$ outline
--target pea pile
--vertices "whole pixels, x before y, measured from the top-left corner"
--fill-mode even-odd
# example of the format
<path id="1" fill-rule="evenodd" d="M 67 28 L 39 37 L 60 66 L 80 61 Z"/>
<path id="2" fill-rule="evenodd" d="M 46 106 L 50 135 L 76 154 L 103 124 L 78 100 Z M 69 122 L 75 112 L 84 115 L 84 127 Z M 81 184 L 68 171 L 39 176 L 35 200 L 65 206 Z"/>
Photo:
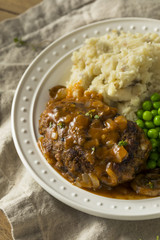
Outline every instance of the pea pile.
<path id="1" fill-rule="evenodd" d="M 160 167 L 160 94 L 156 93 L 155 93 L 151 96 L 150 100 L 144 101 L 142 105 L 142 109 L 141 109 L 137 111 L 137 115 L 138 119 L 136 121 L 137 125 L 144 130 L 145 133 L 151 142 L 152 146 L 152 150 L 149 157 L 147 164 L 147 166 L 149 169 L 153 169 L 157 167 Z"/>

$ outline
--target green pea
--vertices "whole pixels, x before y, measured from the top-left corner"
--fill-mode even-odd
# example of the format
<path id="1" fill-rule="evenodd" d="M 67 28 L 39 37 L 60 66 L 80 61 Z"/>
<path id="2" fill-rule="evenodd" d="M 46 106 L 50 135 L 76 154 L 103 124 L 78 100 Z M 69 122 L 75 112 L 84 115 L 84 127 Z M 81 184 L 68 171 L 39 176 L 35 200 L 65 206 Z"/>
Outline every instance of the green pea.
<path id="1" fill-rule="evenodd" d="M 152 118 L 152 113 L 149 111 L 145 111 L 143 114 L 143 120 L 150 121 Z"/>
<path id="2" fill-rule="evenodd" d="M 145 121 L 145 127 L 149 129 L 156 127 L 155 126 L 153 122 L 151 121 Z"/>
<path id="3" fill-rule="evenodd" d="M 157 152 L 152 152 L 150 155 L 150 159 L 154 161 L 158 161 L 159 157 L 159 153 Z"/>
<path id="4" fill-rule="evenodd" d="M 156 126 L 160 126 L 160 116 L 155 116 L 153 121 Z"/>
<path id="5" fill-rule="evenodd" d="M 154 169 L 156 166 L 156 161 L 150 160 L 149 160 L 147 164 L 147 167 L 150 169 Z"/>
<path id="6" fill-rule="evenodd" d="M 148 133 L 148 129 L 144 128 L 146 129 L 143 129 L 144 132 L 146 136 L 148 136 L 147 133 Z"/>
<path id="7" fill-rule="evenodd" d="M 159 145 L 157 140 L 155 139 L 150 139 L 151 145 L 152 143 L 152 147 L 153 149 L 157 147 L 159 146 L 157 145 Z"/>
<path id="8" fill-rule="evenodd" d="M 144 111 L 141 109 L 137 111 L 137 117 L 140 119 L 142 119 L 143 113 Z"/>
<path id="9" fill-rule="evenodd" d="M 160 145 L 160 139 L 155 139 L 157 140 L 158 148 Z"/>
<path id="10" fill-rule="evenodd" d="M 160 158 L 157 162 L 157 166 L 160 167 Z"/>
<path id="11" fill-rule="evenodd" d="M 153 117 L 156 117 L 154 116 L 158 115 L 158 111 L 155 109 L 154 108 L 151 112 Z"/>
<path id="12" fill-rule="evenodd" d="M 160 132 L 160 127 L 156 127 L 155 129 L 159 132 Z"/>
<path id="13" fill-rule="evenodd" d="M 156 101 L 158 102 L 153 102 L 153 106 L 155 109 L 159 109 L 160 107 L 160 101 Z"/>
<path id="14" fill-rule="evenodd" d="M 148 132 L 148 134 L 147 134 L 149 138 L 155 138 L 153 139 L 158 138 L 159 134 L 157 130 L 155 129 L 149 129 Z"/>
<path id="15" fill-rule="evenodd" d="M 142 105 L 143 110 L 147 111 L 148 109 L 148 111 L 152 109 L 152 102 L 150 101 L 145 101 Z"/>
<path id="16" fill-rule="evenodd" d="M 157 148 L 155 148 L 153 149 L 152 147 L 152 152 L 157 152 Z"/>
<path id="17" fill-rule="evenodd" d="M 136 120 L 137 125 L 141 128 L 144 128 L 144 123 L 141 119 L 137 119 L 139 120 Z"/>
<path id="18" fill-rule="evenodd" d="M 160 108 L 158 108 L 158 114 L 156 115 L 160 115 Z"/>
<path id="19" fill-rule="evenodd" d="M 158 101 L 160 100 L 160 94 L 156 93 L 154 93 L 151 97 L 151 99 L 153 102 Z"/>

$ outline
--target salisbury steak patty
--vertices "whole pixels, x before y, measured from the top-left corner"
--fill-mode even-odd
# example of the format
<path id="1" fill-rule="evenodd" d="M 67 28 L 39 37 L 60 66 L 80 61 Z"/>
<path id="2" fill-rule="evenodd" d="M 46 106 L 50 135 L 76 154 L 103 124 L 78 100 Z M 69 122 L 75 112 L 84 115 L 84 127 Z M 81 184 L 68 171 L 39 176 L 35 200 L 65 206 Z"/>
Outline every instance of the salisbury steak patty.
<path id="1" fill-rule="evenodd" d="M 136 174 L 140 172 L 146 168 L 146 161 L 148 157 L 148 155 L 151 149 L 151 147 L 149 143 L 141 129 L 137 126 L 137 124 L 131 121 L 127 121 L 127 128 L 123 131 L 121 135 L 121 139 L 128 143 L 125 147 L 128 153 L 127 157 L 125 157 L 121 163 L 117 163 L 113 162 L 108 164 L 107 166 L 116 176 L 117 181 L 114 185 L 111 181 L 111 186 L 121 183 L 132 180 L 134 177 L 135 179 Z"/>
<path id="2" fill-rule="evenodd" d="M 142 173 L 137 175 L 135 179 L 131 182 L 131 186 L 136 193 L 152 197 L 159 196 L 160 196 L 160 170 L 158 167 L 157 169 L 151 170 L 148 172 Z"/>
<path id="3" fill-rule="evenodd" d="M 55 169 L 59 170 L 64 177 L 78 186 L 83 187 L 96 189 L 103 183 L 110 186 L 115 186 L 121 183 L 132 180 L 136 174 L 142 171 L 146 167 L 146 163 L 151 147 L 150 143 L 140 128 L 135 123 L 126 120 L 126 118 L 117 114 L 117 110 L 103 103 L 101 96 L 97 96 L 94 92 L 84 94 L 80 90 L 77 98 L 71 98 L 66 96 L 66 88 L 59 86 L 55 88 L 51 89 L 50 94 L 51 98 L 47 105 L 45 110 L 41 115 L 39 123 L 39 131 L 42 136 L 39 140 L 39 147 L 47 160 Z"/>

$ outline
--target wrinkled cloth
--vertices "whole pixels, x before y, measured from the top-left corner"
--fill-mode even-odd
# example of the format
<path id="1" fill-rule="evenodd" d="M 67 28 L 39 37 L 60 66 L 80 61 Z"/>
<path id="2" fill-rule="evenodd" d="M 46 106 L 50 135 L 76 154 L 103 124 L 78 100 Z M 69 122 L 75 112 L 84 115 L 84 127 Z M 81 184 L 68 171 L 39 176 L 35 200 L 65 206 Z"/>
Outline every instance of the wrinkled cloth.
<path id="1" fill-rule="evenodd" d="M 97 21 L 105 19 L 121 17 L 143 17 L 160 19 L 160 0 L 74 0 L 44 0 L 43 2 L 24 13 L 14 19 L 3 21 L 0 25 L 1 34 L 0 41 L 0 115 L 0 136 L 1 141 L 0 148 L 0 207 L 3 211 L 11 225 L 13 238 L 17 240 L 107 240 L 156 240 L 160 234 L 160 219 L 141 221 L 125 221 L 105 219 L 89 215 L 74 209 L 57 200 L 40 187 L 32 178 L 23 165 L 16 152 L 12 138 L 11 131 L 11 120 L 10 113 L 12 100 L 18 83 L 23 73 L 32 60 L 37 56 L 39 52 L 59 37 L 81 26 Z M 18 47 L 13 40 L 13 39 L 19 37 L 28 43 Z"/>

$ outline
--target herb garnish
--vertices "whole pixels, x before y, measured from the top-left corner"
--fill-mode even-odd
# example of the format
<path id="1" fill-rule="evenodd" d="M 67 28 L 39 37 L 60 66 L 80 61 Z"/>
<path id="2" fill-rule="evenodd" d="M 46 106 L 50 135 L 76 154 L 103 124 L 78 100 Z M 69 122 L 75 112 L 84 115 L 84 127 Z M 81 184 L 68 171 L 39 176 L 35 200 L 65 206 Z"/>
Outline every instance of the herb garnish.
<path id="1" fill-rule="evenodd" d="M 65 123 L 64 122 L 60 122 L 57 124 L 61 129 L 65 127 Z"/>
<path id="2" fill-rule="evenodd" d="M 90 149 L 94 152 L 95 151 L 95 147 L 93 147 Z"/>
<path id="3" fill-rule="evenodd" d="M 95 119 L 99 119 L 99 115 L 95 115 L 94 118 Z"/>
<path id="4" fill-rule="evenodd" d="M 94 109 L 89 110 L 86 114 L 85 112 L 85 116 L 90 116 L 88 117 L 98 119 L 99 117 L 97 114 L 93 116 L 93 113 L 97 110 Z"/>
<path id="5" fill-rule="evenodd" d="M 126 141 L 122 140 L 120 142 L 119 140 L 118 146 L 127 146 L 128 144 Z"/>
<path id="6" fill-rule="evenodd" d="M 52 122 L 49 122 L 49 128 L 52 128 L 53 124 Z"/>
<path id="7" fill-rule="evenodd" d="M 27 44 L 27 42 L 22 40 L 21 38 L 16 37 L 15 36 L 14 41 L 17 45 L 18 46 L 23 46 Z"/>
<path id="8" fill-rule="evenodd" d="M 154 187 L 152 182 L 150 180 L 147 184 L 151 190 L 152 188 L 153 190 L 153 186 Z"/>
<path id="9" fill-rule="evenodd" d="M 43 47 L 47 44 L 44 45 L 45 42 L 50 43 L 52 42 L 48 40 L 41 41 L 43 42 L 41 42 L 33 44 L 28 42 L 30 41 L 25 41 L 21 39 L 23 38 L 19 37 L 15 37 L 13 40 L 17 47 L 21 47 L 26 46 L 30 48 L 32 48 L 32 50 L 36 51 L 40 49 L 45 48 Z"/>
<path id="10" fill-rule="evenodd" d="M 86 116 L 90 116 L 92 119 L 92 113 L 88 112 L 84 115 Z"/>

